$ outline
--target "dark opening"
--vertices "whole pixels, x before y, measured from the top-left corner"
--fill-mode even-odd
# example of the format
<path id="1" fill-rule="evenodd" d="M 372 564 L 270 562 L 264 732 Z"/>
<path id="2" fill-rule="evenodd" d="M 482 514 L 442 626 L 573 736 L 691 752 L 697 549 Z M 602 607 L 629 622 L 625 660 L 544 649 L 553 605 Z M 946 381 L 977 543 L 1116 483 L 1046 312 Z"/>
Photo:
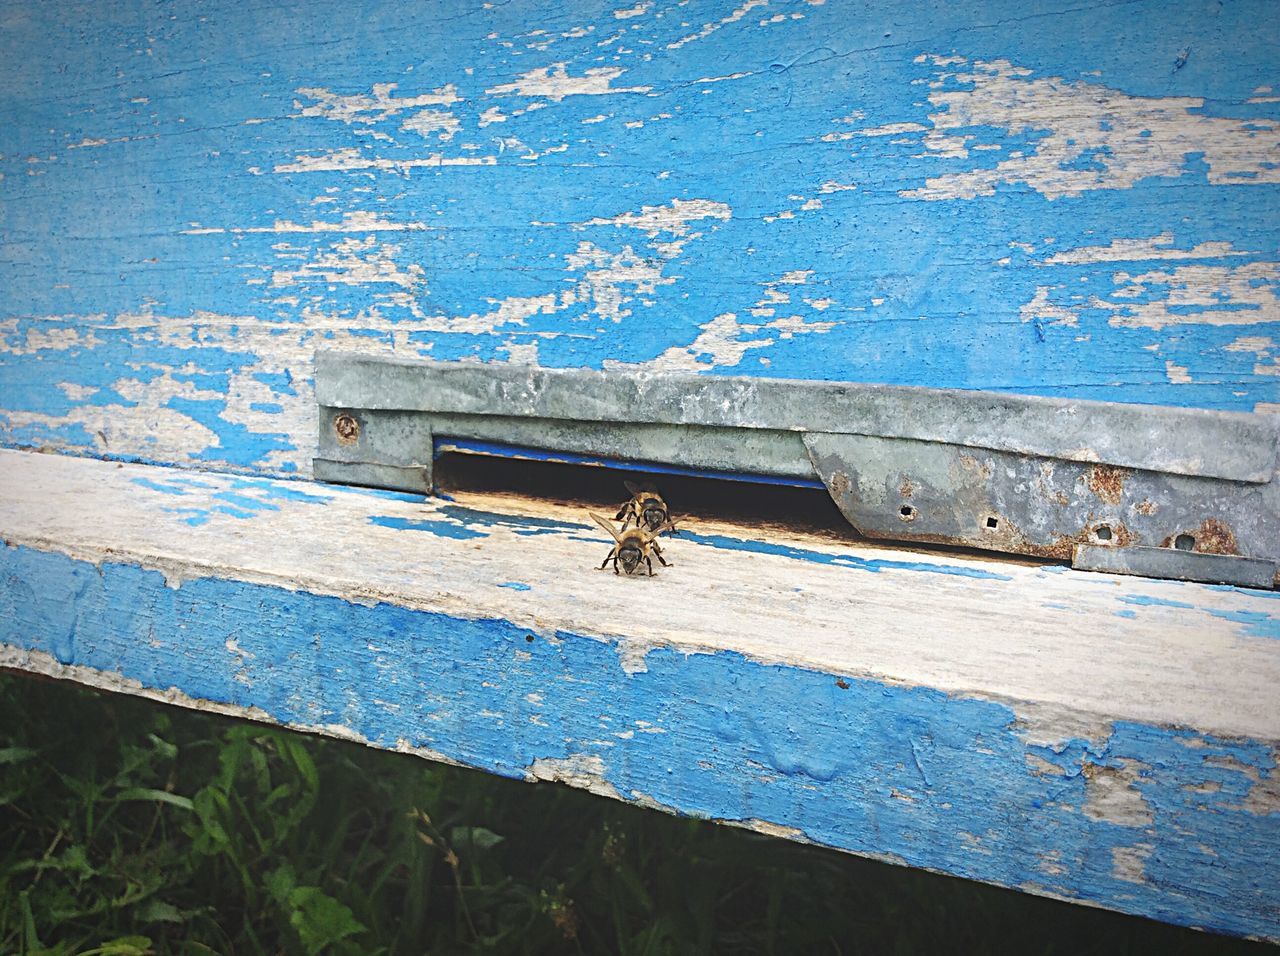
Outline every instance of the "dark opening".
<path id="1" fill-rule="evenodd" d="M 434 465 L 435 490 L 446 495 L 460 492 L 514 494 L 592 510 L 611 519 L 629 495 L 624 482 L 653 487 L 662 495 L 677 522 L 682 515 L 834 536 L 850 540 L 860 540 L 819 480 L 789 479 L 718 473 L 672 473 L 659 464 L 646 471 L 640 463 L 556 459 L 578 456 L 554 456 L 534 450 L 496 447 L 483 453 L 456 450 L 459 443 L 440 438 Z M 539 458 L 523 457 L 523 453 L 538 454 Z"/>
<path id="2" fill-rule="evenodd" d="M 1186 551 L 1190 551 L 1194 549 L 1195 543 L 1195 539 L 1193 535 L 1183 533 L 1176 536 L 1174 543 L 1174 547 L 1179 550 Z"/>
<path id="3" fill-rule="evenodd" d="M 903 505 L 900 509 L 900 515 L 904 518 L 911 518 L 914 514 L 914 508 L 909 505 Z"/>
<path id="4" fill-rule="evenodd" d="M 998 526 L 998 519 L 993 516 L 989 516 L 986 520 L 986 527 L 989 529 L 996 529 Z"/>
<path id="5" fill-rule="evenodd" d="M 1112 537 L 1111 529 L 1105 525 L 1101 525 L 1095 531 L 1095 535 L 1099 541 L 1109 541 Z"/>

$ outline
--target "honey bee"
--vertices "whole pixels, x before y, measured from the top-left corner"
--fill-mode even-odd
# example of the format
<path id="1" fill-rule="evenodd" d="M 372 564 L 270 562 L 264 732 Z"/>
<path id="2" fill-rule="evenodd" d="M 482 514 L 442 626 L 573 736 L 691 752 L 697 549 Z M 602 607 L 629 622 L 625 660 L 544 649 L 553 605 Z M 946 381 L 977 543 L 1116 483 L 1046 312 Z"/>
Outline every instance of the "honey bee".
<path id="1" fill-rule="evenodd" d="M 623 522 L 623 531 L 631 524 L 656 532 L 664 526 L 674 534 L 678 533 L 665 501 L 652 486 L 641 487 L 629 481 L 624 481 L 625 486 L 633 496 L 620 507 L 615 519 Z"/>
<path id="2" fill-rule="evenodd" d="M 639 527 L 619 531 L 605 517 L 589 512 L 590 517 L 609 533 L 616 543 L 598 569 L 603 570 L 612 560 L 615 574 L 619 574 L 619 561 L 627 575 L 634 574 L 643 562 L 647 567 L 649 576 L 654 576 L 651 557 L 656 557 L 662 566 L 667 567 L 673 566 L 663 558 L 661 550 L 655 540 L 660 533 L 670 527 L 669 521 L 655 530 Z"/>

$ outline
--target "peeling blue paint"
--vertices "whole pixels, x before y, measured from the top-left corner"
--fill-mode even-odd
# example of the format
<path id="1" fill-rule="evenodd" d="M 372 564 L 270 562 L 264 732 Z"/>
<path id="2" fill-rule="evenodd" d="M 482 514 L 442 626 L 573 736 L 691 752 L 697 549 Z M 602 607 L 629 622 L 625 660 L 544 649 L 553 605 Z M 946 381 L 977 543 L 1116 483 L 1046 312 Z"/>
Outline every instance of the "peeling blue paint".
<path id="1" fill-rule="evenodd" d="M 135 485 L 168 494 L 179 495 L 183 495 L 188 492 L 189 487 L 182 484 L 172 484 L 165 482 L 159 482 L 143 477 L 136 477 L 130 480 Z"/>
<path id="2" fill-rule="evenodd" d="M 85 448 L 127 459 L 205 462 L 277 472 L 307 467 L 309 437 L 290 433 L 310 395 L 310 352 L 321 343 L 442 358 L 594 368 L 659 359 L 722 374 L 882 382 L 1240 410 L 1280 400 L 1276 317 L 1280 188 L 1263 144 L 1280 106 L 1255 92 L 1276 82 L 1280 29 L 1267 0 L 1235 0 L 1206 17 L 1198 7 L 1143 0 L 1105 8 L 995 0 L 890 7 L 873 17 L 851 0 L 796 7 L 784 22 L 734 12 L 739 0 L 709 0 L 694 23 L 660 5 L 621 21 L 607 3 L 479 5 L 452 0 L 427 8 L 318 1 L 304 26 L 282 8 L 250 11 L 229 0 L 112 13 L 79 2 L 29 6 L 6 0 L 8 30 L 0 38 L 0 397 L 0 443 Z M 153 451 L 152 404 L 197 422 L 207 446 Z M 643 217 L 678 202 L 719 204 L 720 213 L 669 225 Z M 373 99 L 376 86 L 388 100 L 348 121 L 318 94 Z M 521 78 L 562 69 L 566 90 L 520 90 Z M 89 406 L 118 418 L 109 437 L 77 418 Z M 443 115 L 457 130 L 411 128 L 423 111 Z M 1191 39 L 1198 54 L 1172 73 L 1169 52 Z M 598 70 L 618 70 L 588 96 L 573 91 Z M 1098 253 L 1117 241 L 1149 244 L 1128 257 Z M 1182 269 L 1218 270 L 1204 289 Z M 450 89 L 443 102 L 423 108 L 407 102 Z M 358 39 L 371 29 L 384 39 L 374 50 Z M 969 177 L 973 188 L 929 193 Z M 506 303 L 520 317 L 490 321 Z M 199 139 L 216 129 L 216 151 Z"/>
<path id="3" fill-rule="evenodd" d="M 461 523 L 449 520 L 431 519 L 411 519 L 395 516 L 374 515 L 369 517 L 369 523 L 399 530 L 424 531 L 437 536 L 460 539 L 480 538 L 488 536 L 483 532 L 475 530 Z"/>
<path id="4" fill-rule="evenodd" d="M 231 491 L 214 492 L 212 497 L 249 512 L 264 511 L 279 511 L 279 506 L 273 503 L 250 497 Z"/>
<path id="5" fill-rule="evenodd" d="M 315 486 L 308 484 L 306 490 L 291 484 L 284 484 L 278 481 L 259 479 L 235 479 L 232 483 L 232 488 L 238 490 L 251 490 L 263 497 L 267 498 L 319 504 L 334 500 L 332 495 L 318 494 L 313 490 Z"/>
<path id="6" fill-rule="evenodd" d="M 1124 603 L 1139 606 L 1158 606 L 1185 609 L 1192 609 L 1196 606 L 1189 603 L 1167 599 L 1135 594 L 1121 595 L 1118 599 Z"/>
<path id="7" fill-rule="evenodd" d="M 304 725 L 339 725 L 379 746 L 414 745 L 496 773 L 520 779 L 536 761 L 599 758 L 602 783 L 695 817 L 765 821 L 796 829 L 815 842 L 1009 886 L 1028 887 L 1159 919 L 1237 934 L 1280 936 L 1275 861 L 1280 855 L 1280 813 L 1249 807 L 1258 786 L 1278 773 L 1271 745 L 1118 721 L 1103 739 L 1068 738 L 1053 747 L 1025 743 L 1017 716 L 1002 703 L 752 661 L 734 653 L 695 654 L 660 647 L 647 653 L 645 671 L 628 675 L 613 644 L 566 633 L 530 643 L 527 631 L 502 621 L 458 619 L 384 604 L 355 606 L 339 599 L 220 579 L 196 579 L 171 589 L 157 572 L 10 547 L 0 550 L 0 641 L 161 689 L 173 686 L 197 698 L 267 711 L 275 720 Z M 1137 815 L 1111 817 L 1089 801 L 1099 769 L 1127 775 Z"/>
<path id="8" fill-rule="evenodd" d="M 1234 611 L 1210 610 L 1209 613 L 1218 618 L 1248 625 L 1244 630 L 1245 634 L 1250 636 L 1280 639 L 1280 617 L 1256 611 L 1238 610 Z"/>
<path id="9" fill-rule="evenodd" d="M 712 534 L 712 535 L 682 531 L 680 537 L 694 543 L 729 550 L 775 555 L 822 564 L 841 566 L 877 573 L 883 570 L 900 570 L 919 571 L 987 580 L 1013 580 L 1010 576 L 981 568 L 958 564 L 952 565 L 941 565 L 928 562 L 905 561 L 893 559 L 872 559 L 844 553 L 832 554 L 799 547 Z"/>

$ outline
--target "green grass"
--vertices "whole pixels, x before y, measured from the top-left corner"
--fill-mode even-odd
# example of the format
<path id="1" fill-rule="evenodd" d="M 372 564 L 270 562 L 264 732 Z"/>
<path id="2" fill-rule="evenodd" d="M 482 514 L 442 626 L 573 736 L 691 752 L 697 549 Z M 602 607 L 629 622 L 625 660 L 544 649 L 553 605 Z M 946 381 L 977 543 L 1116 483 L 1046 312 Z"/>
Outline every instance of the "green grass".
<path id="1" fill-rule="evenodd" d="M 1262 947 L 866 860 L 708 823 L 672 817 L 553 785 L 528 785 L 368 748 L 0 672 L 0 954 L 278 953 L 906 953 L 943 951 L 1071 953 L 1246 953 Z"/>

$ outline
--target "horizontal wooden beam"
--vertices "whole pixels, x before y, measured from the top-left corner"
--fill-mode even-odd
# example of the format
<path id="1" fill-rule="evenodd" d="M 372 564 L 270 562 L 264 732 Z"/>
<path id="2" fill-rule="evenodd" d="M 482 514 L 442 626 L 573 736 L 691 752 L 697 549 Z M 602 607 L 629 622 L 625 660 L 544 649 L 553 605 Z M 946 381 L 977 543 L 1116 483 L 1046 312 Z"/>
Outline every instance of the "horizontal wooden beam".
<path id="1" fill-rule="evenodd" d="M 454 502 L 301 483 L 0 450 L 0 664 L 364 741 L 529 780 L 559 780 L 629 802 L 725 821 L 874 857 L 1223 932 L 1280 939 L 1280 707 L 1280 600 L 1273 594 L 864 546 L 836 540 L 694 521 L 665 550 L 674 567 L 640 579 L 595 570 L 609 546 L 581 511 L 480 495 Z"/>

